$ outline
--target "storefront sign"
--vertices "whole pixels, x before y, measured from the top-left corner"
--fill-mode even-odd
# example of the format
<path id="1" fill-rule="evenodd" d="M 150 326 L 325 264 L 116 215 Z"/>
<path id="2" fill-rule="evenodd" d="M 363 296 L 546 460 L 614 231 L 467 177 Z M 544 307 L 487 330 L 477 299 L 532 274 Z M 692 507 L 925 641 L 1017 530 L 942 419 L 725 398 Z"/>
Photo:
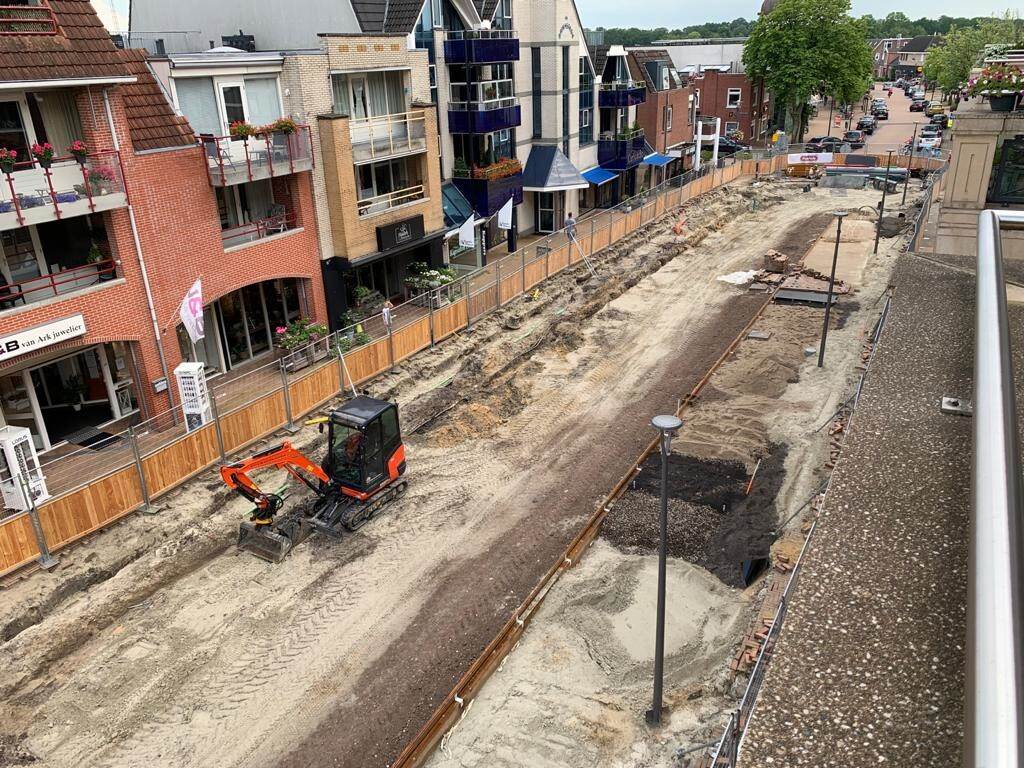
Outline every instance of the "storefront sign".
<path id="1" fill-rule="evenodd" d="M 86 334 L 86 325 L 82 314 L 76 315 L 12 334 L 0 338 L 0 361 L 5 361 L 21 355 L 51 346 Z"/>
<path id="2" fill-rule="evenodd" d="M 387 251 L 416 241 L 424 237 L 424 223 L 423 216 L 419 215 L 405 220 L 377 227 L 378 250 Z"/>
<path id="3" fill-rule="evenodd" d="M 807 164 L 828 164 L 834 162 L 834 157 L 833 153 L 805 153 L 795 154 L 788 154 L 788 164 L 792 165 Z"/>

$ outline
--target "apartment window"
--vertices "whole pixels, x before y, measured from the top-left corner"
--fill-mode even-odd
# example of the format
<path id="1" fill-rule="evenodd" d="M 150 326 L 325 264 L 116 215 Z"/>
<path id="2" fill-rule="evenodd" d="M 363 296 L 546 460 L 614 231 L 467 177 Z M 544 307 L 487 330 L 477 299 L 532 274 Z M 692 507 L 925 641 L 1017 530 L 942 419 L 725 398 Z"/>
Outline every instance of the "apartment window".
<path id="1" fill-rule="evenodd" d="M 729 121 L 725 123 L 725 134 L 727 136 L 736 132 L 739 130 L 739 123 L 735 121 Z"/>
<path id="2" fill-rule="evenodd" d="M 534 139 L 538 139 L 542 137 L 542 82 L 541 59 L 541 48 L 532 46 L 531 51 L 532 77 L 532 135 Z"/>
<path id="3" fill-rule="evenodd" d="M 335 74 L 331 76 L 335 113 L 349 116 L 356 119 L 393 114 L 400 114 L 408 111 L 408 101 L 405 88 L 405 71 L 388 71 L 362 74 Z"/>
<path id="4" fill-rule="evenodd" d="M 211 135 L 226 134 L 231 124 L 243 120 L 258 125 L 271 123 L 282 116 L 277 77 L 222 78 L 201 77 L 175 79 L 174 84 L 179 108 L 188 119 L 197 133 Z"/>
<path id="5" fill-rule="evenodd" d="M 423 194 L 419 161 L 413 158 L 404 157 L 388 161 L 356 166 L 357 198 L 359 202 L 357 208 L 360 216 L 375 213 L 422 198 Z"/>
<path id="6" fill-rule="evenodd" d="M 691 93 L 688 97 L 687 122 L 687 125 L 692 125 L 694 120 L 696 110 L 695 103 L 695 96 Z"/>
<path id="7" fill-rule="evenodd" d="M 729 88 L 727 92 L 727 100 L 726 104 L 727 108 L 739 108 L 741 101 L 741 94 L 742 92 L 740 88 Z"/>
<path id="8" fill-rule="evenodd" d="M 666 105 L 665 109 L 664 124 L 664 130 L 667 132 L 672 130 L 673 126 L 673 107 L 670 105 Z"/>
<path id="9" fill-rule="evenodd" d="M 486 134 L 457 134 L 452 136 L 455 162 L 460 166 L 464 164 L 466 168 L 473 166 L 484 167 L 500 160 L 515 157 L 513 142 L 513 134 L 510 128 Z"/>
<path id="10" fill-rule="evenodd" d="M 492 23 L 492 28 L 502 30 L 513 30 L 512 9 L 512 0 L 499 0 L 495 12 Z"/>
<path id="11" fill-rule="evenodd" d="M 589 59 L 585 56 L 581 56 L 579 60 L 579 141 L 581 146 L 592 144 L 594 140 L 593 119 L 594 97 L 594 74 Z"/>
<path id="12" fill-rule="evenodd" d="M 479 66 L 475 72 L 470 72 L 468 66 L 449 66 L 450 88 L 450 101 L 454 103 L 467 103 L 484 104 L 489 108 L 499 106 L 498 102 L 507 101 L 514 103 L 513 67 L 510 63 Z"/>
<path id="13" fill-rule="evenodd" d="M 432 103 L 437 103 L 436 59 L 434 40 L 434 29 L 441 27 L 442 19 L 441 0 L 431 0 L 425 4 L 414 31 L 415 48 L 428 51 L 428 68 Z"/>

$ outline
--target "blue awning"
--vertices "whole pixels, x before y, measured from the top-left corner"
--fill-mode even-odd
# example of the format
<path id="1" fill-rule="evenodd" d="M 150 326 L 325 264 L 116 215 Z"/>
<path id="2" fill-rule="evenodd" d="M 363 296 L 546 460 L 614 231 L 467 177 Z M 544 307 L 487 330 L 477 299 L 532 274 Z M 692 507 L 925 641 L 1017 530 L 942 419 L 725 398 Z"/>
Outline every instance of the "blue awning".
<path id="1" fill-rule="evenodd" d="M 612 171 L 607 170 L 599 166 L 594 167 L 582 173 L 583 178 L 591 184 L 596 186 L 600 186 L 617 178 L 618 174 Z"/>
<path id="2" fill-rule="evenodd" d="M 644 159 L 642 163 L 651 166 L 664 167 L 675 159 L 671 156 L 658 153 L 654 153 L 647 155 Z"/>

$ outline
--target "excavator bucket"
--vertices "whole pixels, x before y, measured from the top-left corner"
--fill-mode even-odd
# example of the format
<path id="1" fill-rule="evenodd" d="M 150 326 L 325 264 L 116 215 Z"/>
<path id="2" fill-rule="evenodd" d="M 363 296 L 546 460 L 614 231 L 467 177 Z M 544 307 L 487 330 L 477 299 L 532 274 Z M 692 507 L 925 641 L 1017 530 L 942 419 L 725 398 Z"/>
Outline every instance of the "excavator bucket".
<path id="1" fill-rule="evenodd" d="M 294 545 L 289 538 L 273 530 L 273 526 L 260 525 L 250 522 L 243 522 L 239 529 L 238 548 L 249 552 L 269 562 L 280 563 L 292 549 Z"/>

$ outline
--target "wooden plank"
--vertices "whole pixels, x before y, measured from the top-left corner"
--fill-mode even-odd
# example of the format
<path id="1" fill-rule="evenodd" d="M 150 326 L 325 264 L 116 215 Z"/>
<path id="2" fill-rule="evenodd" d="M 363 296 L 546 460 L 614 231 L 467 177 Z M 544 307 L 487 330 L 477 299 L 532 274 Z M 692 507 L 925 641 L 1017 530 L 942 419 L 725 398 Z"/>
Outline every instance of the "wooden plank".
<path id="1" fill-rule="evenodd" d="M 35 539 L 30 520 L 27 514 L 21 514 L 6 519 L 0 523 L 0 574 L 4 574 L 32 561 L 40 555 Z"/>
<path id="2" fill-rule="evenodd" d="M 340 382 L 339 364 L 336 360 L 290 383 L 289 387 L 293 418 L 307 413 L 322 403 L 338 394 Z"/>
<path id="3" fill-rule="evenodd" d="M 594 234 L 594 253 L 598 252 L 610 246 L 610 229 L 606 220 L 599 225 Z"/>
<path id="4" fill-rule="evenodd" d="M 552 275 L 566 268 L 569 264 L 569 257 L 567 247 L 563 246 L 560 248 L 550 251 L 548 255 L 550 274 Z"/>
<path id="5" fill-rule="evenodd" d="M 496 285 L 492 282 L 490 285 L 475 294 L 472 294 L 469 299 L 469 314 L 471 318 L 475 319 L 495 308 L 497 304 L 496 297 Z"/>
<path id="6" fill-rule="evenodd" d="M 179 483 L 200 469 L 210 465 L 219 459 L 215 426 L 211 424 L 201 428 L 143 458 L 142 462 L 151 498 Z M 248 410 L 252 405 L 243 407 L 241 411 L 222 418 L 222 427 L 241 418 L 238 414 Z M 229 443 L 225 431 L 225 446 L 228 451 L 233 443 Z"/>
<path id="7" fill-rule="evenodd" d="M 51 550 L 55 550 L 105 526 L 137 508 L 144 502 L 136 468 L 132 465 L 109 475 L 79 490 L 51 501 L 40 507 L 38 513 L 47 543 Z"/>
<path id="8" fill-rule="evenodd" d="M 430 328 L 430 320 L 429 316 L 423 316 L 410 324 L 393 333 L 393 347 L 396 362 L 403 360 L 423 349 L 429 347 L 431 343 Z"/>
<path id="9" fill-rule="evenodd" d="M 468 301 L 464 297 L 455 302 L 434 312 L 434 330 L 435 342 L 439 341 L 466 327 L 468 319 L 467 314 Z"/>
<path id="10" fill-rule="evenodd" d="M 221 418 L 221 428 L 226 452 L 231 452 L 284 425 L 285 416 L 283 392 L 279 391 L 253 402 L 241 409 Z"/>
<path id="11" fill-rule="evenodd" d="M 545 277 L 545 259 L 537 259 L 532 262 L 527 263 L 525 275 L 527 290 L 544 281 Z"/>
<path id="12" fill-rule="evenodd" d="M 388 340 L 384 338 L 358 348 L 344 355 L 348 374 L 358 385 L 390 367 Z M 352 383 L 346 376 L 346 387 Z"/>
<path id="13" fill-rule="evenodd" d="M 523 276 L 519 270 L 510 274 L 502 276 L 501 285 L 501 301 L 503 305 L 511 301 L 521 294 Z"/>

